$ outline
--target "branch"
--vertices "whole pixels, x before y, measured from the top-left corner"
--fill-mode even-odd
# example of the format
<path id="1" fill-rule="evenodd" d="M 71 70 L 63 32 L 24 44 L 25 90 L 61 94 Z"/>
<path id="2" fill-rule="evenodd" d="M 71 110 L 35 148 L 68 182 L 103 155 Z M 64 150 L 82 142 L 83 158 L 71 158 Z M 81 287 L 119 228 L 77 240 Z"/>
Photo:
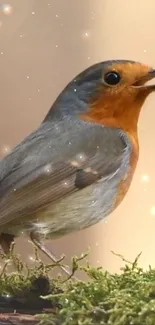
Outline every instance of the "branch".
<path id="1" fill-rule="evenodd" d="M 39 322 L 38 317 L 37 317 L 33 315 L 21 314 L 17 314 L 7 313 L 5 314 L 0 314 L 0 325 L 34 325 L 38 323 Z"/>

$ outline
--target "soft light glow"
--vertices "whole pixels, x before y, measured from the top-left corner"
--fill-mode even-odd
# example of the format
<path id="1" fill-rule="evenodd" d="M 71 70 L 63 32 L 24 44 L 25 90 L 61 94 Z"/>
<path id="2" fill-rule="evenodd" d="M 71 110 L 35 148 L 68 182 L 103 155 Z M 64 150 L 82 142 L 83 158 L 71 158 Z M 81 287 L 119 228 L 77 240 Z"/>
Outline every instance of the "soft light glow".
<path id="1" fill-rule="evenodd" d="M 44 168 L 45 173 L 50 173 L 52 171 L 52 167 L 51 164 L 47 164 Z"/>
<path id="2" fill-rule="evenodd" d="M 8 4 L 5 4 L 1 5 L 2 10 L 5 15 L 10 15 L 12 12 L 12 7 Z"/>
<path id="3" fill-rule="evenodd" d="M 150 213 L 153 215 L 155 215 L 155 206 L 152 206 L 150 210 Z"/>
<path id="4" fill-rule="evenodd" d="M 149 176 L 147 174 L 143 174 L 145 175 L 142 175 L 141 180 L 143 182 L 148 182 L 149 180 Z"/>
<path id="5" fill-rule="evenodd" d="M 90 33 L 87 31 L 85 31 L 82 36 L 84 37 L 82 38 L 89 38 L 90 37 Z"/>
<path id="6" fill-rule="evenodd" d="M 84 162 L 85 161 L 87 157 L 86 156 L 82 151 L 81 153 L 80 153 L 76 155 L 76 159 L 74 159 L 78 162 Z"/>
<path id="7" fill-rule="evenodd" d="M 3 155 L 7 155 L 11 150 L 9 146 L 4 146 L 2 149 L 2 153 Z"/>

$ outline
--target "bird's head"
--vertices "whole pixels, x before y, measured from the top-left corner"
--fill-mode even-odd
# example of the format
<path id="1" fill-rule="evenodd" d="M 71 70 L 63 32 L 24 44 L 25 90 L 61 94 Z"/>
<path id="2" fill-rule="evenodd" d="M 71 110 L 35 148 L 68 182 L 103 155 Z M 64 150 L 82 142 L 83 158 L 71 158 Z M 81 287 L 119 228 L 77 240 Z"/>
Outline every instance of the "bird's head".
<path id="1" fill-rule="evenodd" d="M 148 66 L 138 62 L 123 60 L 113 60 L 99 63 L 92 66 L 85 70 L 72 80 L 59 96 L 52 107 L 45 119 L 48 120 L 59 114 L 59 115 L 63 114 L 76 115 L 80 114 L 81 118 L 92 120 L 101 123 L 105 121 L 105 119 L 114 119 L 126 121 L 126 123 L 134 123 L 135 127 L 136 127 L 140 111 L 143 104 L 148 95 L 155 90 L 155 85 L 150 85 L 146 83 L 155 77 L 155 70 Z"/>

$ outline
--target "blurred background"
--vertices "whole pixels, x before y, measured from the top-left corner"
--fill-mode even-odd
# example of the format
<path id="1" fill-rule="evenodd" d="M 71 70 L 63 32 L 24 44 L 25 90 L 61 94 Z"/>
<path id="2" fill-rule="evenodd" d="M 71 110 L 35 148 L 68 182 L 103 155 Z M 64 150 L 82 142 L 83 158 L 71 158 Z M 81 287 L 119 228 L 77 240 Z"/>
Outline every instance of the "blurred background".
<path id="1" fill-rule="evenodd" d="M 10 0 L 9 3 L 0 3 L 0 111 L 1 115 L 0 122 L 0 149 L 1 157 L 8 153 L 14 145 L 20 141 L 39 125 L 56 97 L 71 79 L 82 70 L 97 62 L 109 59 L 130 59 L 140 61 L 155 67 L 155 40 L 154 36 L 155 22 L 154 16 L 155 4 L 153 0 L 142 1 L 104 0 L 73 1 L 69 0 Z M 55 241 L 49 241 L 45 244 L 59 257 L 63 252 L 66 256 L 66 263 L 70 262 L 71 256 L 80 254 L 90 248 L 89 261 L 94 265 L 101 266 L 112 272 L 118 272 L 122 263 L 121 259 L 112 254 L 111 250 L 121 254 L 130 260 L 134 260 L 138 253 L 142 252 L 140 260 L 140 265 L 147 269 L 149 264 L 155 267 L 155 147 L 154 143 L 155 135 L 155 96 L 153 93 L 148 99 L 141 114 L 139 126 L 140 150 L 140 158 L 132 186 L 123 202 L 114 213 L 97 225 L 83 231 L 67 236 Z M 22 259 L 33 265 L 33 249 L 27 238 L 18 238 L 16 242 L 15 250 L 22 255 Z M 49 261 L 42 256 L 43 260 Z"/>

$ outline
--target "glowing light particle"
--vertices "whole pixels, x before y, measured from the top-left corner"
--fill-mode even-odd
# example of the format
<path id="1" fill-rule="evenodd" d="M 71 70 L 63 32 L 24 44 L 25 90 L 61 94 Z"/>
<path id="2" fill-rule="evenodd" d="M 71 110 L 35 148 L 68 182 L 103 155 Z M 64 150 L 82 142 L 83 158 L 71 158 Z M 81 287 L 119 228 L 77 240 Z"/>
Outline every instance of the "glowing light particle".
<path id="1" fill-rule="evenodd" d="M 146 183 L 147 182 L 149 181 L 149 176 L 146 174 L 144 174 L 143 176 L 142 174 L 141 181 Z"/>
<path id="2" fill-rule="evenodd" d="M 10 15 L 12 12 L 12 7 L 8 4 L 2 4 L 4 5 L 0 5 L 3 13 L 6 15 Z"/>
<path id="3" fill-rule="evenodd" d="M 2 149 L 2 153 L 3 155 L 7 155 L 11 150 L 9 146 L 4 146 Z"/>
<path id="4" fill-rule="evenodd" d="M 153 215 L 155 215 L 155 206 L 152 206 L 150 210 L 150 213 Z"/>
<path id="5" fill-rule="evenodd" d="M 88 39 L 90 37 L 90 33 L 88 31 L 84 31 L 86 32 L 83 32 L 82 36 L 84 39 Z"/>

